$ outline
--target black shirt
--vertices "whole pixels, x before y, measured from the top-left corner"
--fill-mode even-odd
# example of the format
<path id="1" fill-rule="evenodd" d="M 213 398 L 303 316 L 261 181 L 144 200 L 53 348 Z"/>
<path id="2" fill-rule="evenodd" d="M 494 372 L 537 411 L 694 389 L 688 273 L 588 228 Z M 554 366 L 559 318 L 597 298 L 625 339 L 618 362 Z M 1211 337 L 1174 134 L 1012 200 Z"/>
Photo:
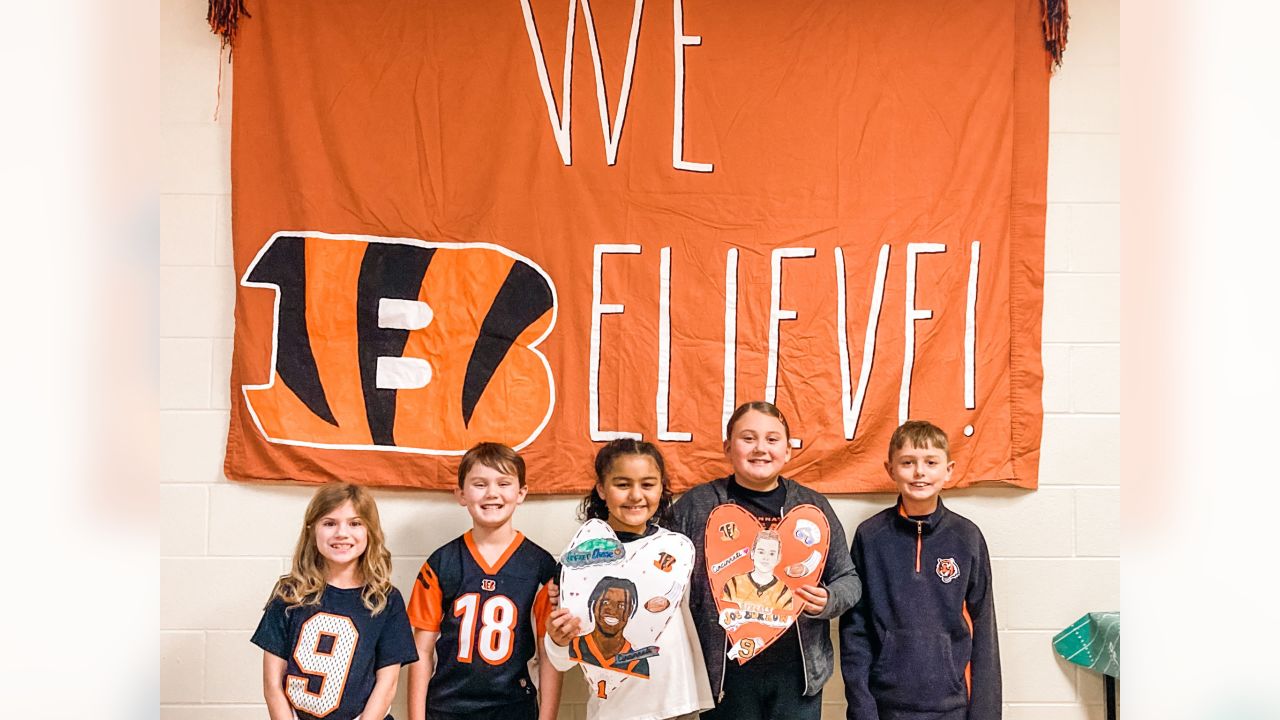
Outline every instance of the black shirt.
<path id="1" fill-rule="evenodd" d="M 765 529 L 771 528 L 781 520 L 783 514 L 782 508 L 785 497 L 785 488 L 779 483 L 774 489 L 767 491 L 758 491 L 747 488 L 738 483 L 732 475 L 728 480 L 727 491 L 730 500 L 753 514 Z"/>

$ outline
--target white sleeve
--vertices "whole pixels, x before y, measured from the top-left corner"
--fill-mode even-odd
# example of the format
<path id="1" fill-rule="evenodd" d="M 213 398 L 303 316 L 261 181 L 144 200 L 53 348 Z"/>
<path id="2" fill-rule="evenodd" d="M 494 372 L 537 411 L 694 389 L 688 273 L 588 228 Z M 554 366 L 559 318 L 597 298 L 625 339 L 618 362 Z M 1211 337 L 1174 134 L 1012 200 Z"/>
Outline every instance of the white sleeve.
<path id="1" fill-rule="evenodd" d="M 562 672 L 568 671 L 578 664 L 569 657 L 568 647 L 562 647 L 554 643 L 548 633 L 543 636 L 543 643 L 545 655 L 550 661 L 557 671 Z"/>

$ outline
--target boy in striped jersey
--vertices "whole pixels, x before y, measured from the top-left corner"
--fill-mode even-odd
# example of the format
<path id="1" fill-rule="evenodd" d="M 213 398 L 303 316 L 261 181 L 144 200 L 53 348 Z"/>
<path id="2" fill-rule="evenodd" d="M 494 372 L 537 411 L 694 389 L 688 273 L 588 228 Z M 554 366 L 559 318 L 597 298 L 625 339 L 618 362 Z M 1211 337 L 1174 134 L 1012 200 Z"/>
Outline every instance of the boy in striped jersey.
<path id="1" fill-rule="evenodd" d="M 535 639 L 545 632 L 545 620 L 550 610 L 546 585 L 555 576 L 556 564 L 552 556 L 513 528 L 512 515 L 527 493 L 524 462 L 511 448 L 494 443 L 481 443 L 467 452 L 459 466 L 459 487 L 454 493 L 473 519 L 473 529 L 436 550 L 421 567 L 407 610 L 421 660 L 410 666 L 408 698 L 409 720 L 554 720 L 558 709 L 561 674 L 541 658 L 541 643 Z M 540 692 L 529 673 L 529 661 L 537 654 Z"/>

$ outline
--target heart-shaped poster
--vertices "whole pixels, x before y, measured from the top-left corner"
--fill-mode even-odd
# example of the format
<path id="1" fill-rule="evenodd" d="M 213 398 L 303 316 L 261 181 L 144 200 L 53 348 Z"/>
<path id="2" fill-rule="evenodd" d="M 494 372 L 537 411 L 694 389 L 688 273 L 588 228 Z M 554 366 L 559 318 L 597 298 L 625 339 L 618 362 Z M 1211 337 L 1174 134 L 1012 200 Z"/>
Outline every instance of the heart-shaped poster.
<path id="1" fill-rule="evenodd" d="M 794 592 L 797 587 L 819 584 L 828 549 L 829 527 L 826 517 L 819 508 L 807 504 L 794 507 L 771 529 L 763 528 L 755 516 L 738 505 L 728 504 L 716 507 L 709 516 L 705 532 L 705 551 L 709 583 L 718 608 L 718 622 L 725 630 L 731 642 L 727 655 L 742 664 L 759 654 L 785 632 L 796 619 L 801 602 Z"/>
<path id="2" fill-rule="evenodd" d="M 624 546 L 607 522 L 593 518 L 579 528 L 560 558 L 562 564 L 560 605 L 582 620 L 584 634 L 572 640 L 568 649 L 570 659 L 579 663 L 594 695 L 603 699 L 624 680 L 632 677 L 648 679 L 650 658 L 661 655 L 660 634 L 678 609 L 688 583 L 695 556 L 692 542 L 680 534 L 662 531 Z"/>

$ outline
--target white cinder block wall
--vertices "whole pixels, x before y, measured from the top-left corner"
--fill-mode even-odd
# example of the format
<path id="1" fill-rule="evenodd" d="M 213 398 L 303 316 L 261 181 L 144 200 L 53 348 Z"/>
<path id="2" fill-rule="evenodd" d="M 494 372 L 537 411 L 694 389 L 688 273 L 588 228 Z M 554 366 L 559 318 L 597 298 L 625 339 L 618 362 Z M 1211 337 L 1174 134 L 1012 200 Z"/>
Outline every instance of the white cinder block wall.
<path id="1" fill-rule="evenodd" d="M 1056 658 L 1049 645 L 1053 633 L 1088 610 L 1119 608 L 1119 240 L 1119 0 L 1073 1 L 1067 62 L 1051 83 L 1051 121 L 1044 323 L 1045 411 L 1041 488 L 1034 493 L 990 487 L 949 495 L 950 504 L 983 526 L 993 553 L 1007 717 L 1011 720 L 1069 720 L 1103 717 L 1101 680 Z M 225 720 L 266 717 L 260 690 L 260 652 L 247 642 L 273 580 L 285 570 L 310 488 L 233 484 L 220 473 L 227 421 L 234 279 L 231 264 L 229 206 L 230 67 L 222 66 L 222 109 L 214 121 L 219 78 L 218 41 L 206 30 L 204 0 L 162 0 L 162 172 L 159 318 L 162 434 L 161 651 L 160 703 L 162 720 Z M 467 517 L 444 493 L 377 491 L 400 588 L 408 590 L 417 567 L 433 548 L 467 528 Z M 534 540 L 553 550 L 568 540 L 573 502 L 568 499 L 532 499 L 516 515 L 520 526 Z M 887 496 L 858 496 L 833 499 L 847 532 L 891 499 Z M 582 719 L 583 684 L 570 676 L 561 718 Z M 838 676 L 826 687 L 827 717 L 843 718 L 843 698 Z M 394 713 L 403 718 L 403 682 Z"/>

